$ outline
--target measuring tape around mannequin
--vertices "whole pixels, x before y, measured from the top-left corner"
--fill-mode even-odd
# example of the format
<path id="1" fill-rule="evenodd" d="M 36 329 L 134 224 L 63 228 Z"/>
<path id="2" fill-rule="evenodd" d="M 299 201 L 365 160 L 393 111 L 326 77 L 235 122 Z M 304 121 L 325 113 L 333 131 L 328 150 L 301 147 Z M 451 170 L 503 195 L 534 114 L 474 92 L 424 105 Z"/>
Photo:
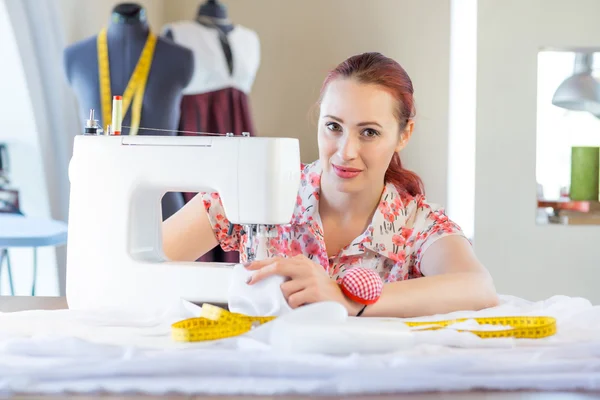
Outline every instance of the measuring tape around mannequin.
<path id="1" fill-rule="evenodd" d="M 143 99 L 146 85 L 154 54 L 157 38 L 152 32 L 149 32 L 147 39 L 139 59 L 127 85 L 123 95 L 122 116 L 124 117 L 128 110 L 133 98 L 133 104 L 131 112 L 131 122 L 130 135 L 137 135 L 140 124 Z M 103 126 L 112 125 L 112 101 L 109 57 L 108 53 L 107 32 L 104 27 L 99 34 L 97 39 L 98 61 L 101 103 L 103 122 Z"/>
<path id="2" fill-rule="evenodd" d="M 205 303 L 202 307 L 202 317 L 188 319 L 174 323 L 171 331 L 172 339 L 179 342 L 193 342 L 215 340 L 238 336 L 248 332 L 255 327 L 273 320 L 277 317 L 254 317 L 230 312 L 220 307 Z M 504 317 L 464 318 L 451 320 L 435 321 L 405 321 L 406 325 L 412 328 L 422 328 L 416 330 L 438 330 L 455 323 L 473 320 L 482 325 L 495 325 L 506 326 L 507 329 L 490 331 L 480 330 L 466 330 L 456 329 L 460 332 L 470 332 L 482 338 L 502 338 L 535 339 L 543 338 L 554 335 L 556 331 L 556 321 L 553 317 L 539 316 L 512 316 Z"/>

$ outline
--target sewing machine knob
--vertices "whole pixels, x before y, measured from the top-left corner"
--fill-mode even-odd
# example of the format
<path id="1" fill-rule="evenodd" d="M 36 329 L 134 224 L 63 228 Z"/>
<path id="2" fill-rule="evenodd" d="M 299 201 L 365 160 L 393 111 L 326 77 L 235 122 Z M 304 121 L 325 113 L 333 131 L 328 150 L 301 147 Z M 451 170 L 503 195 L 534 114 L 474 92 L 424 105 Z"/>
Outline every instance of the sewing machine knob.
<path id="1" fill-rule="evenodd" d="M 235 135 L 233 133 L 229 132 L 227 132 L 226 135 L 226 137 L 232 137 Z"/>

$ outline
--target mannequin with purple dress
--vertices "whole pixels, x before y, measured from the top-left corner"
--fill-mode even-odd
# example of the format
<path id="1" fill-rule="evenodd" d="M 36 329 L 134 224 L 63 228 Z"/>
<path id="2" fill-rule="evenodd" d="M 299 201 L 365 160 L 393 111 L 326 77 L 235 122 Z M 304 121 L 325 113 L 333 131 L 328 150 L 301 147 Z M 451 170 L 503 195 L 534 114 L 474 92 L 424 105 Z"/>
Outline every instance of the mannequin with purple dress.
<path id="1" fill-rule="evenodd" d="M 228 19 L 226 7 L 217 0 L 208 0 L 199 7 L 195 20 L 180 21 L 169 24 L 163 28 L 164 35 L 179 44 L 191 50 L 194 58 L 195 69 L 191 82 L 185 89 L 181 104 L 180 131 L 219 133 L 232 133 L 240 136 L 247 131 L 252 137 L 255 133 L 250 106 L 249 96 L 260 62 L 260 44 L 258 36 L 255 32 L 243 26 L 233 23 Z M 238 252 L 225 252 L 219 246 L 202 257 L 199 261 L 239 262 Z M 189 201 L 196 193 L 184 193 L 185 201 Z"/>

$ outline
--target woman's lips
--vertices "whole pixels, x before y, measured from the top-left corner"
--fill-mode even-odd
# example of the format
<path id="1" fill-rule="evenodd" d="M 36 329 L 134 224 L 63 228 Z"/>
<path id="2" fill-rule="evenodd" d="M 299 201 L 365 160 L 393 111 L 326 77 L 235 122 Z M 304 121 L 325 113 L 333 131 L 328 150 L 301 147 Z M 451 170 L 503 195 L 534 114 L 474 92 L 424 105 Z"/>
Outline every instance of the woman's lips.
<path id="1" fill-rule="evenodd" d="M 355 177 L 359 175 L 361 171 L 361 170 L 355 168 L 345 167 L 339 166 L 332 164 L 334 171 L 338 177 L 345 179 L 350 179 Z"/>

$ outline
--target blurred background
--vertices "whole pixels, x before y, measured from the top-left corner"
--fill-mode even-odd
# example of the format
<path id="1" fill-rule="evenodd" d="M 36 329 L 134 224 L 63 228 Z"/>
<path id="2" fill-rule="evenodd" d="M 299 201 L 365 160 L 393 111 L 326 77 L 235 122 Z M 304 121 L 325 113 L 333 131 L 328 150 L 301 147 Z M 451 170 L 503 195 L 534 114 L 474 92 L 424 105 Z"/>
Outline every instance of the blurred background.
<path id="1" fill-rule="evenodd" d="M 396 59 L 407 71 L 414 83 L 417 112 L 415 133 L 401 157 L 406 167 L 418 173 L 425 182 L 428 200 L 445 206 L 449 215 L 461 225 L 474 244 L 478 256 L 490 270 L 501 293 L 537 300 L 556 295 L 582 296 L 600 304 L 600 294 L 592 283 L 600 281 L 600 209 L 598 202 L 600 127 L 600 99 L 596 55 L 600 50 L 600 2 L 594 0 L 310 0 L 140 0 L 134 3 L 142 9 L 153 32 L 203 54 L 195 59 L 194 77 L 226 71 L 232 61 L 234 78 L 225 81 L 240 92 L 246 126 L 254 136 L 280 136 L 300 138 L 302 160 L 309 163 L 318 157 L 313 108 L 326 72 L 351 55 L 374 50 Z M 66 245 L 63 240 L 68 221 L 68 169 L 74 135 L 81 134 L 91 106 L 87 100 L 98 87 L 96 50 L 86 51 L 101 30 L 115 22 L 114 12 L 127 3 L 109 0 L 0 0 L 0 245 L 2 249 L 1 294 L 64 296 Z M 29 219 L 53 234 L 52 239 L 21 243 L 11 215 Z M 209 101 L 210 88 L 194 81 L 180 94 L 189 101 Z M 163 114 L 175 114 L 179 121 L 174 128 L 200 124 L 178 103 Z M 186 69 L 185 60 L 158 58 L 154 61 Z M 82 64 L 97 75 L 86 80 L 77 71 Z M 196 32 L 190 24 L 200 24 L 206 29 Z M 137 62 L 124 56 L 123 63 Z"/>

